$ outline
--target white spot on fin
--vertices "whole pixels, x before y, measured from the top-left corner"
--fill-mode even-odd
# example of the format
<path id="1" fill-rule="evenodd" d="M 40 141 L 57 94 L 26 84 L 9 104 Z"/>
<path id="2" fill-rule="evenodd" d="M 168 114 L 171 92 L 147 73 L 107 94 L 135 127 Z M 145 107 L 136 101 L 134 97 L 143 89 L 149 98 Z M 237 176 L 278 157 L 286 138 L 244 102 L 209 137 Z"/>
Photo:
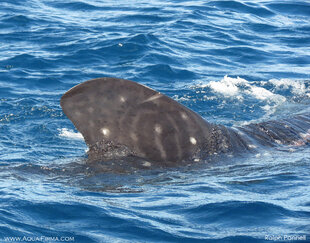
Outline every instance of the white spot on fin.
<path id="1" fill-rule="evenodd" d="M 197 144 L 197 140 L 193 137 L 190 137 L 189 139 L 192 144 L 195 145 Z"/>
<path id="2" fill-rule="evenodd" d="M 158 132 L 159 134 L 162 133 L 162 127 L 158 124 L 156 124 L 154 128 L 157 134 Z"/>
<path id="3" fill-rule="evenodd" d="M 75 115 L 77 116 L 81 116 L 83 114 L 81 112 L 77 111 L 75 111 Z"/>
<path id="4" fill-rule="evenodd" d="M 188 118 L 187 114 L 185 112 L 181 112 L 181 116 L 183 120 L 187 120 Z"/>
<path id="5" fill-rule="evenodd" d="M 132 132 L 130 134 L 131 139 L 135 141 L 136 143 L 138 140 L 138 138 L 136 134 Z"/>
<path id="6" fill-rule="evenodd" d="M 143 102 L 143 103 L 153 101 L 163 96 L 162 95 L 161 93 L 158 93 L 150 97 L 144 101 Z"/>
<path id="7" fill-rule="evenodd" d="M 109 136 L 110 132 L 110 130 L 106 128 L 102 128 L 101 131 L 104 136 Z"/>
<path id="8" fill-rule="evenodd" d="M 120 97 L 120 102 L 124 103 L 126 101 L 125 97 L 121 96 Z"/>

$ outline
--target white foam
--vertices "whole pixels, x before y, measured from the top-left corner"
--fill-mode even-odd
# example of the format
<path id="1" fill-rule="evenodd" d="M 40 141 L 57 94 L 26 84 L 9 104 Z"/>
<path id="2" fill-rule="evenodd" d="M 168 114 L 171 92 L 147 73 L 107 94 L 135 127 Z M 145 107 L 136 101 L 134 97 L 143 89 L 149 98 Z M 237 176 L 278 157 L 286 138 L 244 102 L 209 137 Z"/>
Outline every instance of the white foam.
<path id="1" fill-rule="evenodd" d="M 212 81 L 208 84 L 206 85 L 208 86 L 216 92 L 220 93 L 226 96 L 234 96 L 238 95 L 240 90 L 239 89 L 238 85 L 243 84 L 248 82 L 244 79 L 239 78 L 231 78 L 226 75 L 221 81 Z"/>
<path id="2" fill-rule="evenodd" d="M 213 99 L 214 95 L 218 99 L 218 94 L 222 95 L 226 99 L 222 99 L 222 104 L 227 103 L 227 99 L 232 99 L 240 101 L 238 102 L 243 102 L 247 101 L 251 105 L 255 104 L 255 99 L 259 102 L 258 105 L 266 112 L 265 116 L 268 117 L 276 112 L 279 107 L 288 102 L 290 102 L 291 96 L 286 97 L 282 95 L 279 91 L 284 91 L 288 89 L 290 94 L 294 96 L 304 96 L 306 95 L 310 97 L 310 87 L 307 87 L 306 82 L 301 80 L 279 79 L 281 80 L 274 79 L 267 81 L 249 81 L 240 77 L 234 78 L 225 75 L 221 80 L 217 81 L 212 81 L 205 83 L 200 83 L 191 88 L 198 89 L 198 92 L 203 93 L 202 91 L 209 93 L 210 94 L 203 96 L 205 100 Z M 207 99 L 205 97 L 209 98 Z"/>
<path id="3" fill-rule="evenodd" d="M 302 96 L 306 96 L 310 97 L 310 86 L 305 84 L 307 81 L 300 80 L 284 79 L 272 79 L 268 81 L 259 81 L 251 82 L 245 79 L 239 77 L 235 78 L 232 78 L 226 75 L 219 81 L 211 81 L 207 83 L 201 83 L 193 87 L 196 88 L 211 88 L 214 92 L 219 93 L 225 96 L 225 97 L 244 98 L 244 94 L 251 95 L 258 99 L 263 100 L 271 99 L 272 100 L 279 100 L 282 102 L 286 100 L 284 96 L 277 94 L 277 91 L 289 90 L 293 95 Z M 269 89 L 263 88 L 268 84 L 274 86 Z M 206 91 L 201 91 L 202 93 Z"/>
<path id="4" fill-rule="evenodd" d="M 310 140 L 310 129 L 308 129 L 306 133 L 300 133 L 300 136 L 305 140 Z"/>
<path id="5" fill-rule="evenodd" d="M 284 99 L 285 102 L 285 97 L 278 95 L 274 94 L 270 91 L 264 88 L 255 86 L 251 86 L 250 89 L 250 91 L 248 93 L 253 95 L 256 98 L 261 100 L 272 99 Z"/>
<path id="6" fill-rule="evenodd" d="M 187 95 L 183 97 L 178 95 L 174 95 L 172 98 L 177 101 L 180 102 L 185 101 L 189 101 L 193 98 L 192 97 Z"/>
<path id="7" fill-rule="evenodd" d="M 244 95 L 248 95 L 257 98 L 255 99 L 263 100 L 272 101 L 276 103 L 282 103 L 286 101 L 286 99 L 283 95 L 275 94 L 265 88 L 256 86 L 254 82 L 250 82 L 246 80 L 239 77 L 235 78 L 231 78 L 226 75 L 222 80 L 218 81 L 212 81 L 203 87 L 210 87 L 214 91 L 223 95 L 227 97 L 233 97 L 242 100 L 244 99 Z"/>
<path id="8" fill-rule="evenodd" d="M 64 137 L 71 139 L 83 140 L 84 139 L 81 133 L 77 132 L 75 132 L 72 130 L 70 130 L 66 128 L 61 128 L 63 129 L 58 129 L 60 133 L 59 132 L 59 136 Z"/>
<path id="9" fill-rule="evenodd" d="M 291 91 L 293 94 L 301 96 L 301 95 L 305 95 L 309 97 L 310 97 L 310 87 L 306 88 L 306 86 L 304 82 L 300 80 L 282 79 L 273 79 L 269 80 L 269 83 L 273 84 L 277 90 L 284 89 L 291 89 Z"/>

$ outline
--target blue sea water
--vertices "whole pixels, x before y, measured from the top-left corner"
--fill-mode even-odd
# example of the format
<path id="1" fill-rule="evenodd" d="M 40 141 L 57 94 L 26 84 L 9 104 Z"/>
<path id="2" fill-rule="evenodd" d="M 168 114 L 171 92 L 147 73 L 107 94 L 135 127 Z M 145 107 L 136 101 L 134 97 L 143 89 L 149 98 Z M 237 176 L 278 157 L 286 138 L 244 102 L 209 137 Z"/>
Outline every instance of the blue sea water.
<path id="1" fill-rule="evenodd" d="M 310 109 L 310 1 L 285 0 L 229 1 L 194 1 L 178 0 L 160 1 L 40 0 L 0 0 L 0 242 L 264 242 L 283 241 L 310 242 L 310 146 L 292 146 L 266 149 L 243 157 L 200 163 L 191 167 L 141 171 L 127 174 L 111 173 L 95 173 L 84 164 L 87 148 L 80 135 L 60 108 L 59 101 L 62 94 L 75 85 L 92 78 L 109 76 L 133 80 L 162 92 L 197 112 L 208 121 L 231 126 L 235 126 L 293 115 Z"/>

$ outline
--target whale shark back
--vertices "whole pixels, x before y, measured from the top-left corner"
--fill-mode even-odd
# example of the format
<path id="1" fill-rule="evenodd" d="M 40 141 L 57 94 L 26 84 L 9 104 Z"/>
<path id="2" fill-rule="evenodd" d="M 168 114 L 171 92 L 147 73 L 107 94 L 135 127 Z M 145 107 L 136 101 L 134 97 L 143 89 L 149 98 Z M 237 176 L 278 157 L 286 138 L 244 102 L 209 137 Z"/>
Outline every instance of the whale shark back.
<path id="1" fill-rule="evenodd" d="M 113 78 L 100 78 L 85 82 L 74 87 L 64 94 L 61 99 L 61 105 L 64 112 L 82 134 L 86 143 L 90 148 L 90 154 L 94 145 L 97 152 L 99 145 L 103 158 L 108 146 L 121 147 L 125 147 L 132 154 L 139 157 L 156 161 L 181 161 L 195 155 L 208 141 L 212 144 L 212 126 L 194 112 L 168 97 L 156 91 L 132 81 Z"/>

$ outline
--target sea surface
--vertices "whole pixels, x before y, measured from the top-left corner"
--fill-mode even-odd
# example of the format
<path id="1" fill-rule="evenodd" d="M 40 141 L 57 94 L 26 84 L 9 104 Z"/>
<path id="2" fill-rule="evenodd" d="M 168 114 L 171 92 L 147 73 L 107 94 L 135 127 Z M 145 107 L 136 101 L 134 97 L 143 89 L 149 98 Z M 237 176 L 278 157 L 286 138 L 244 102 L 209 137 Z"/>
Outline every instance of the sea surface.
<path id="1" fill-rule="evenodd" d="M 85 163 L 87 146 L 68 118 L 63 113 L 59 104 L 61 95 L 72 87 L 86 80 L 106 76 L 133 80 L 164 93 L 198 113 L 208 121 L 229 126 L 236 126 L 273 119 L 278 119 L 308 111 L 310 103 L 310 2 L 294 0 L 218 1 L 151 0 L 147 1 L 55 0 L 0 0 L 0 242 L 213 242 L 310 242 L 310 145 L 268 148 L 240 157 L 198 163 L 194 166 L 135 171 L 131 173 L 99 173 L 90 169 Z"/>

